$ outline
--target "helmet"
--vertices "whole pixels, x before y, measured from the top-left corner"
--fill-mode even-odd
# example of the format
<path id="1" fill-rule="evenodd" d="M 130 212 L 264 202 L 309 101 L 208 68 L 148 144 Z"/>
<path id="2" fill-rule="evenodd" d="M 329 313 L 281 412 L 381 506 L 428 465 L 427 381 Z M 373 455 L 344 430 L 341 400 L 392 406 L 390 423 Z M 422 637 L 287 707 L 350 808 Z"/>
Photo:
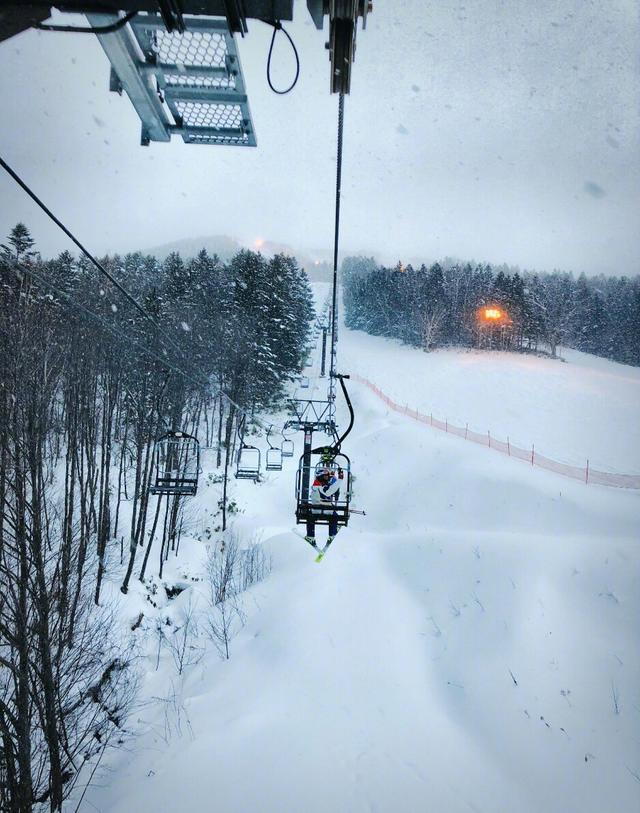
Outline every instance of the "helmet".
<path id="1" fill-rule="evenodd" d="M 332 470 L 326 466 L 322 466 L 316 469 L 316 475 L 317 477 L 324 476 L 329 476 L 333 474 Z"/>

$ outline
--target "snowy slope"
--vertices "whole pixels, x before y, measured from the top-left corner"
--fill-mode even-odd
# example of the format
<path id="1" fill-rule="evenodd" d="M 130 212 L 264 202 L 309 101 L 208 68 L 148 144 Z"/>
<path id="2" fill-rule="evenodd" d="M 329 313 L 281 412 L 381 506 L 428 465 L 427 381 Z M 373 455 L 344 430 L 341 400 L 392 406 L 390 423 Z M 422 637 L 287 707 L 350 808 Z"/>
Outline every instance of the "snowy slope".
<path id="1" fill-rule="evenodd" d="M 236 496 L 247 506 L 235 525 L 245 536 L 258 530 L 273 558 L 272 576 L 252 588 L 246 602 L 247 623 L 232 645 L 231 661 L 222 661 L 210 650 L 181 678 L 164 652 L 157 672 L 153 614 L 139 628 L 142 702 L 131 724 L 139 736 L 105 759 L 81 808 L 112 813 L 172 811 L 351 813 L 502 811 L 509 813 L 631 811 L 640 805 L 640 747 L 638 743 L 640 666 L 638 651 L 640 494 L 580 484 L 490 453 L 389 412 L 367 389 L 351 386 L 358 419 L 348 447 L 357 477 L 355 505 L 367 509 L 368 517 L 355 517 L 319 566 L 305 543 L 292 533 L 294 457 L 281 473 L 269 473 L 262 485 L 235 483 Z M 435 377 L 461 380 L 446 391 L 454 418 L 500 425 L 512 410 L 523 432 L 530 426 L 532 393 L 563 388 L 561 400 L 568 413 L 584 406 L 586 389 L 593 388 L 593 403 L 626 404 L 633 386 L 615 368 L 599 361 L 602 375 L 584 366 L 577 386 L 569 364 L 523 360 L 526 369 L 510 376 L 508 404 L 496 397 L 491 410 L 475 390 L 481 375 L 470 361 L 461 373 L 452 354 L 428 355 L 343 329 L 340 338 L 341 368 L 350 366 L 421 409 L 431 405 Z M 184 580 L 200 572 L 205 543 L 186 542 L 169 573 Z M 204 588 L 197 582 L 172 602 L 160 602 L 157 618 L 178 620 L 190 599 L 196 604 Z M 545 451 L 557 452 L 564 435 L 540 417 L 535 436 Z M 204 518 L 218 494 L 205 486 L 191 512 Z M 638 432 L 625 410 L 616 415 L 619 432 Z M 568 455 L 588 433 L 578 430 L 564 448 Z M 125 611 L 133 619 L 139 609 L 133 594 Z M 610 457 L 608 463 L 622 466 L 628 459 Z"/>
<path id="2" fill-rule="evenodd" d="M 428 353 L 402 345 L 398 341 L 351 332 L 340 363 L 373 381 L 394 400 L 454 424 L 484 433 L 490 430 L 492 435 L 528 449 L 533 443 L 537 451 L 559 461 L 584 466 L 587 457 L 593 468 L 624 473 L 640 473 L 640 369 L 617 363 L 569 349 L 563 350 L 564 361 L 514 353 L 451 349 Z"/>

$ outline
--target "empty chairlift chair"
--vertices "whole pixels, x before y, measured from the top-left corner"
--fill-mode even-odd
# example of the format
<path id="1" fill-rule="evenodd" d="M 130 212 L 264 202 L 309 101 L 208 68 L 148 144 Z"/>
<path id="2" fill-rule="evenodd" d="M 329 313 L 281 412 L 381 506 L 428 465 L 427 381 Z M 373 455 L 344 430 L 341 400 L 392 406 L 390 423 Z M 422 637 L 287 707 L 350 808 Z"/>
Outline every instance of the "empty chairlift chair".
<path id="1" fill-rule="evenodd" d="M 282 470 L 282 450 L 278 447 L 274 447 L 270 439 L 270 436 L 274 426 L 269 426 L 267 433 L 267 441 L 269 447 L 266 453 L 266 465 L 265 467 L 267 471 L 278 471 Z"/>
<path id="2" fill-rule="evenodd" d="M 266 453 L 266 471 L 282 471 L 282 460 L 283 454 L 281 449 L 274 447 L 270 447 Z"/>
<path id="3" fill-rule="evenodd" d="M 308 377 L 303 375 L 300 379 L 300 387 L 304 389 L 308 389 L 310 385 L 310 382 Z"/>
<path id="4" fill-rule="evenodd" d="M 295 446 L 293 440 L 284 437 L 281 446 L 282 457 L 294 457 Z"/>
<path id="5" fill-rule="evenodd" d="M 178 430 L 171 430 L 156 440 L 154 451 L 154 479 L 150 488 L 150 494 L 171 494 L 190 496 L 196 495 L 200 468 L 200 449 L 198 440 L 193 436 Z"/>
<path id="6" fill-rule="evenodd" d="M 256 481 L 259 479 L 261 464 L 261 452 L 257 447 L 244 445 L 238 450 L 237 462 L 237 466 L 235 474 L 236 479 L 248 479 Z"/>

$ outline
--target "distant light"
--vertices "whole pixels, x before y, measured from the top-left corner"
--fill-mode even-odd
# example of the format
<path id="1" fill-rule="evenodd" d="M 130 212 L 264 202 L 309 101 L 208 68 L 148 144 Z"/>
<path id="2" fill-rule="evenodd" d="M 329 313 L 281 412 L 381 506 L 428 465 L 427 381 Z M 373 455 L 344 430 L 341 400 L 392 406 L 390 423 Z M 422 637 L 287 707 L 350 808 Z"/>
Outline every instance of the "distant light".
<path id="1" fill-rule="evenodd" d="M 260 238 L 256 238 L 254 242 L 254 248 L 259 249 L 263 247 L 265 242 L 264 239 Z"/>
<path id="2" fill-rule="evenodd" d="M 484 311 L 484 318 L 491 320 L 496 320 L 501 318 L 503 314 L 499 309 L 495 308 L 486 308 Z"/>

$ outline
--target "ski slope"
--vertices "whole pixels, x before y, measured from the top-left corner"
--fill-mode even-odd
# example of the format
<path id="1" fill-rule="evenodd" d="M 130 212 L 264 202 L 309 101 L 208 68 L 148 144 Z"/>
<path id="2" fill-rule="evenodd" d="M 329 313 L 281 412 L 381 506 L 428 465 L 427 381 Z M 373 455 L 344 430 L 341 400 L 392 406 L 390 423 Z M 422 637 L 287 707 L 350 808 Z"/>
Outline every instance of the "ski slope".
<path id="1" fill-rule="evenodd" d="M 367 518 L 355 516 L 318 566 L 312 550 L 292 532 L 295 458 L 284 461 L 284 472 L 267 473 L 263 484 L 234 483 L 234 495 L 245 508 L 235 527 L 246 538 L 257 531 L 272 556 L 273 573 L 245 596 L 246 624 L 232 643 L 230 661 L 221 661 L 210 645 L 201 661 L 179 677 L 167 652 L 157 657 L 156 623 L 178 623 L 189 601 L 204 608 L 202 583 L 189 581 L 202 573 L 205 544 L 196 540 L 218 496 L 215 486 L 202 488 L 191 509 L 194 538 L 183 543 L 178 560 L 171 560 L 167 579 L 193 584 L 173 601 L 158 599 L 159 609 L 152 611 L 138 582 L 126 600 L 117 593 L 118 573 L 112 573 L 112 589 L 128 622 L 143 608 L 146 616 L 136 634 L 140 653 L 140 703 L 130 723 L 137 736 L 106 756 L 84 799 L 82 809 L 113 813 L 176 811 L 230 813 L 422 813 L 429 810 L 451 813 L 579 813 L 636 810 L 640 804 L 640 659 L 638 654 L 640 494 L 573 482 L 492 453 L 389 412 L 372 393 L 353 384 L 351 390 L 358 420 L 347 445 L 356 476 L 354 505 L 367 510 Z M 500 361 L 461 353 L 426 354 L 342 328 L 340 336 L 340 368 L 356 370 L 417 408 L 450 408 L 456 419 L 496 427 L 510 417 L 525 441 L 533 435 L 546 454 L 583 454 L 583 441 L 598 435 L 596 409 L 604 403 L 619 436 L 638 437 L 629 399 L 636 392 L 638 371 L 582 357 L 575 366 L 531 358 Z M 539 412 L 559 387 L 564 410 L 574 414 L 575 429 L 562 431 Z M 597 446 L 607 465 L 624 470 L 634 462 L 623 446 Z M 479 396 L 476 382 L 502 368 L 505 383 L 493 399 Z M 579 425 L 578 413 L 590 402 L 593 428 Z M 446 394 L 435 390 L 437 380 L 447 384 Z"/>

